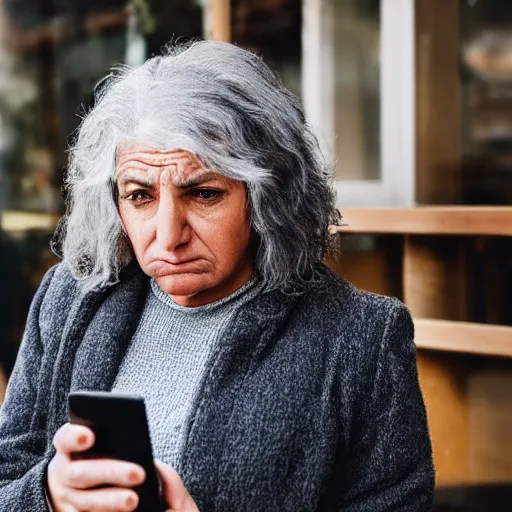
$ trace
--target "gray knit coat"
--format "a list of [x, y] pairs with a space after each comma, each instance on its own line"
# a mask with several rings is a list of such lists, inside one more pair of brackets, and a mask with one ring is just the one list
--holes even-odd
[[[412, 321], [409, 312], [398, 300], [361, 292], [323, 267], [320, 281], [301, 296], [286, 295], [278, 291], [260, 294], [237, 313], [211, 358], [185, 429], [181, 473], [182, 480], [202, 512], [278, 511], [283, 512], [330, 511], [427, 511], [433, 507], [434, 473], [424, 405], [418, 383]], [[23, 341], [0, 415], [0, 511], [38, 512], [47, 510], [45, 495], [46, 466], [54, 453], [51, 441], [57, 429], [68, 420], [67, 395], [70, 390], [109, 390], [138, 323], [149, 280], [139, 271], [126, 272], [120, 283], [104, 291], [83, 293], [64, 262], [48, 271], [32, 303]]]

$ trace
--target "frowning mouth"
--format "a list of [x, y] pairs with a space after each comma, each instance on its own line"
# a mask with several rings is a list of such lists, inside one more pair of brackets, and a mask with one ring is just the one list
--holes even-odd
[[208, 263], [204, 258], [191, 258], [193, 259], [184, 260], [176, 262], [172, 262], [166, 259], [152, 259], [148, 265], [148, 269], [154, 277], [159, 277], [167, 275], [190, 273], [201, 273], [207, 271]]

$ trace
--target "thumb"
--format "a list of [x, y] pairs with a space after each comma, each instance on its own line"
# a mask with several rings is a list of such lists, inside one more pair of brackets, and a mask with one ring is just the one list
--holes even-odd
[[162, 480], [164, 497], [167, 504], [172, 511], [183, 512], [199, 512], [197, 507], [194, 501], [186, 489], [179, 475], [172, 467], [157, 460], [155, 460], [155, 465], [160, 474]]

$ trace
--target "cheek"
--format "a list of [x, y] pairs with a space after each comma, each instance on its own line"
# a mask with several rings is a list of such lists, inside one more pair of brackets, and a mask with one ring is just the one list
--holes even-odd
[[137, 257], [142, 256], [150, 242], [150, 238], [146, 224], [138, 217], [125, 212], [120, 212], [121, 219], [126, 233]]
[[225, 267], [233, 267], [246, 257], [248, 251], [251, 234], [249, 222], [245, 209], [228, 210], [206, 226], [197, 227], [196, 232], [214, 255], [217, 263]]

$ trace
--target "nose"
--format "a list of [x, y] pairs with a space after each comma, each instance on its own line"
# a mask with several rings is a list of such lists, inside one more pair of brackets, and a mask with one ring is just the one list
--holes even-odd
[[161, 248], [165, 251], [171, 253], [190, 242], [191, 229], [188, 223], [185, 206], [180, 203], [179, 198], [175, 198], [168, 187], [161, 187], [159, 204], [156, 219], [156, 239]]

